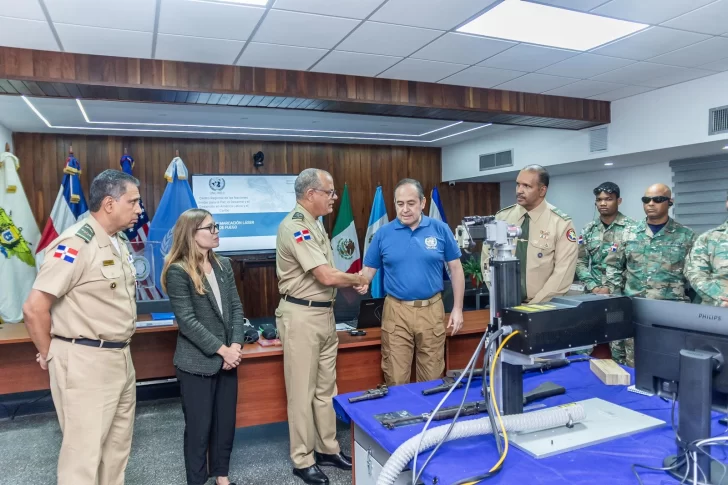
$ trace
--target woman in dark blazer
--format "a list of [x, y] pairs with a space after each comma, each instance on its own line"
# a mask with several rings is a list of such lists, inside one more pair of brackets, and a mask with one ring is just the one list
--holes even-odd
[[188, 485], [204, 485], [210, 477], [216, 477], [217, 485], [232, 485], [228, 478], [229, 464], [235, 430], [237, 391], [237, 367], [241, 362], [244, 339], [244, 321], [241, 301], [238, 295], [230, 260], [215, 254], [212, 250], [219, 246], [219, 228], [207, 210], [191, 209], [181, 215], [174, 227], [172, 247], [166, 259], [162, 275], [162, 284], [169, 297], [179, 330], [174, 362], [180, 386], [185, 423], [184, 454]]

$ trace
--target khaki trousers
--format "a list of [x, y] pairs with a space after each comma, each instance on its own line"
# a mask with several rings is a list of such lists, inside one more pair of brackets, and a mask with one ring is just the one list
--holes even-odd
[[418, 382], [434, 380], [441, 377], [445, 368], [444, 355], [446, 323], [444, 321], [444, 308], [440, 294], [421, 302], [427, 302], [427, 306], [415, 306], [408, 302], [404, 302], [389, 296], [386, 297], [382, 317], [382, 366], [385, 382], [388, 386], [410, 383], [413, 353], [416, 361], [416, 377]]
[[123, 485], [131, 446], [136, 403], [136, 378], [129, 347], [122, 349], [103, 349], [74, 344], [53, 338], [49, 352], [50, 360], [48, 364], [52, 396], [63, 435], [63, 439], [58, 462], [58, 485]]
[[320, 308], [303, 306], [281, 300], [276, 312], [276, 322], [283, 348], [284, 372], [286, 389], [291, 459], [295, 468], [306, 468], [315, 464], [314, 451], [326, 454], [338, 454], [340, 450], [336, 437], [336, 418], [333, 406], [333, 397], [337, 394], [336, 379], [336, 362], [338, 343], [333, 312], [333, 308]]

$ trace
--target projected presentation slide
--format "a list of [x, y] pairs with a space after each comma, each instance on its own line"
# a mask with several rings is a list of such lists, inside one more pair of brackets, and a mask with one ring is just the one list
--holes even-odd
[[224, 252], [274, 250], [277, 231], [280, 222], [296, 205], [294, 186], [296, 175], [203, 175], [195, 174], [191, 176], [193, 193], [198, 206], [211, 212], [220, 227], [220, 245], [217, 251]]

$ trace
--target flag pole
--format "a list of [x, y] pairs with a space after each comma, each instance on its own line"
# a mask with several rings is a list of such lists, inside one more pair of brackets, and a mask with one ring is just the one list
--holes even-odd
[[9, 143], [6, 142], [5, 146], [5, 150], [6, 152], [10, 152], [10, 147]]

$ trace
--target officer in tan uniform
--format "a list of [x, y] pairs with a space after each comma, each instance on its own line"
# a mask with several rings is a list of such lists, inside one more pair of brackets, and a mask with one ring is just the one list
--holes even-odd
[[120, 171], [108, 170], [101, 173], [91, 184], [89, 195], [90, 216], [71, 226], [50, 244], [32, 290], [23, 308], [26, 327], [39, 353], [36, 358], [42, 369], [49, 370], [52, 396], [63, 435], [57, 470], [59, 485], [120, 485], [124, 483], [125, 470], [131, 447], [136, 400], [136, 378], [129, 347], [130, 339], [136, 327], [135, 273], [123, 231], [133, 226], [141, 213], [138, 180]]
[[321, 169], [307, 169], [300, 173], [295, 182], [297, 205], [284, 219], [278, 229], [276, 244], [276, 267], [281, 300], [275, 313], [277, 326], [283, 346], [285, 379], [290, 440], [290, 454], [294, 467], [293, 474], [309, 484], [329, 484], [328, 478], [318, 466], [333, 466], [347, 470], [351, 470], [351, 458], [341, 453], [336, 437], [336, 419], [332, 403], [333, 398], [336, 394], [336, 362], [338, 342], [335, 326], [333, 307], [337, 287], [362, 287], [367, 283], [363, 276], [341, 272], [334, 268], [331, 243], [318, 217], [330, 214], [337, 196], [331, 175]]
[[[503, 209], [496, 214], [496, 218], [520, 226], [523, 232], [517, 244], [516, 255], [521, 262], [521, 287], [524, 302], [537, 303], [548, 301], [553, 297], [565, 295], [573, 282], [578, 256], [577, 237], [570, 217], [545, 201], [549, 183], [549, 173], [540, 165], [530, 165], [521, 170], [516, 181], [517, 204]], [[487, 277], [489, 249], [484, 243], [481, 258], [482, 274]]]

